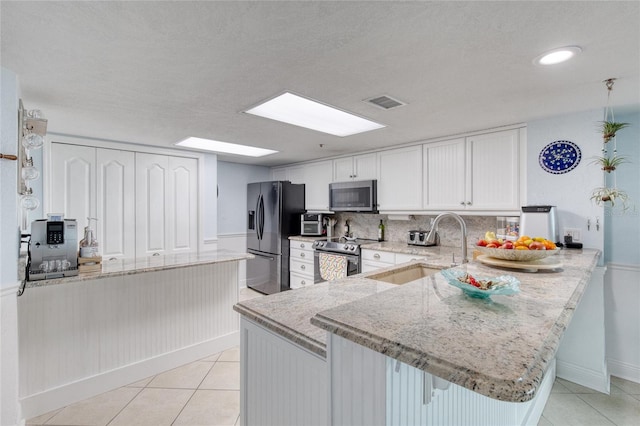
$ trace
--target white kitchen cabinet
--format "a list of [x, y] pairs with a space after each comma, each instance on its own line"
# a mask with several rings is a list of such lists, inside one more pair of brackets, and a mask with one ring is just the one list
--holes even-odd
[[290, 254], [289, 258], [290, 266], [290, 289], [300, 288], [305, 286], [314, 284], [315, 267], [314, 262], [314, 252], [311, 242], [292, 240], [290, 242]]
[[272, 168], [271, 170], [271, 174], [272, 180], [277, 181], [285, 181], [290, 180], [288, 176], [288, 169], [285, 167], [281, 167], [279, 168]]
[[390, 267], [402, 263], [408, 262], [414, 260], [426, 260], [426, 256], [408, 254], [404, 253], [397, 253], [385, 251], [366, 249], [361, 249], [361, 272], [370, 272], [378, 269]]
[[197, 161], [193, 159], [143, 153], [136, 153], [136, 257], [173, 253], [197, 251]]
[[314, 211], [318, 212], [329, 211], [329, 184], [332, 180], [332, 160], [315, 162], [303, 164], [287, 168], [287, 174], [289, 179], [292, 183], [305, 184], [305, 207], [307, 211]]
[[96, 180], [97, 186], [96, 195], [97, 238], [100, 244], [100, 252], [105, 259], [134, 257], [135, 253], [135, 202], [135, 156], [134, 152], [97, 148], [96, 153]]
[[520, 154], [519, 129], [514, 129], [423, 145], [424, 181], [423, 206], [424, 210], [457, 210], [484, 211], [519, 210], [520, 206], [519, 190], [520, 186], [520, 169], [519, 160]]
[[378, 179], [377, 165], [377, 153], [372, 153], [348, 157], [346, 157], [333, 160], [333, 181], [337, 182], [353, 180], [363, 180]]
[[413, 211], [422, 209], [423, 183], [422, 145], [378, 152], [378, 202], [380, 211]]

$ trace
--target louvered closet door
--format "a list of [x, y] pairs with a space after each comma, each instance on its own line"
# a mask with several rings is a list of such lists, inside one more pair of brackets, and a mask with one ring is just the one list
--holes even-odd
[[101, 245], [100, 249], [103, 257], [107, 259], [116, 258], [131, 258], [135, 256], [135, 156], [134, 152], [100, 148], [96, 150], [97, 212], [98, 221], [97, 226], [97, 238]]
[[135, 168], [136, 206], [136, 257], [143, 257], [166, 254], [169, 249], [169, 224], [167, 208], [167, 201], [169, 169], [169, 160], [167, 156], [141, 153], [135, 153], [136, 170]]
[[96, 184], [95, 180], [96, 154], [95, 148], [91, 147], [57, 143], [51, 143], [51, 174], [49, 211], [44, 213], [63, 213], [66, 219], [77, 219], [78, 241], [83, 238], [83, 230], [87, 223], [87, 217], [95, 217], [96, 213], [95, 190]]

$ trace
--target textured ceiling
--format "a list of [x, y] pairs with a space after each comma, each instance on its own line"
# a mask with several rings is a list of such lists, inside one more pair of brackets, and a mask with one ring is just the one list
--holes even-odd
[[[279, 150], [278, 154], [255, 160], [221, 155], [222, 160], [267, 165], [276, 165], [349, 153], [515, 123], [571, 112], [603, 107], [607, 97], [602, 79], [618, 77], [612, 97], [616, 105], [640, 105], [640, 2], [587, 1], [501, 2], [240, 2], [183, 1], [147, 2], [21, 2], [1, 1], [1, 66], [18, 73], [25, 107], [42, 109], [49, 120], [49, 132], [167, 147], [189, 135]], [[244, 114], [242, 110], [284, 91], [292, 91], [388, 125], [383, 129], [343, 138], [328, 135]], [[545, 51], [567, 45], [580, 45], [584, 53], [567, 63], [547, 68], [532, 65], [532, 59]], [[383, 93], [409, 104], [387, 112], [362, 101]]]

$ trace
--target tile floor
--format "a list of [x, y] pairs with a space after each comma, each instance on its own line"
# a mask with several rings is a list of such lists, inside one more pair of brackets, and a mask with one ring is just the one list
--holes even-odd
[[[239, 425], [239, 348], [236, 347], [146, 379], [74, 404], [27, 421], [27, 426], [44, 425], [94, 425], [98, 426], [173, 425], [203, 426], [208, 425]], [[610, 395], [605, 395], [562, 379], [557, 379], [538, 426], [592, 425], [603, 426], [640, 426], [640, 384], [613, 377]], [[261, 295], [244, 288], [240, 294], [241, 301]]]

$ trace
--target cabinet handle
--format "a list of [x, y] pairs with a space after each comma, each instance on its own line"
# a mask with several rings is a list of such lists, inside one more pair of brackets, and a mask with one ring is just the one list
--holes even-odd
[[380, 259], [380, 255], [376, 253], [373, 257], [375, 258], [373, 259]]
[[306, 283], [305, 280], [302, 280], [301, 282], [301, 286], [302, 284], [303, 286], [307, 284]]
[[464, 203], [466, 202], [462, 201], [461, 200], [460, 205], [464, 205], [463, 206], [466, 204]]
[[472, 202], [468, 201], [465, 203], [468, 205], [472, 205]]
[[301, 243], [300, 246], [301, 249], [304, 249], [305, 248], [305, 244], [303, 243]]
[[160, 254], [158, 253], [153, 253], [152, 257], [153, 256], [160, 256]]
[[108, 260], [110, 261], [114, 261], [118, 259], [114, 257], [113, 257]]
[[304, 258], [305, 257], [305, 253], [300, 253], [300, 257]]
[[305, 270], [306, 269], [305, 265], [301, 265], [300, 268], [300, 269]]

